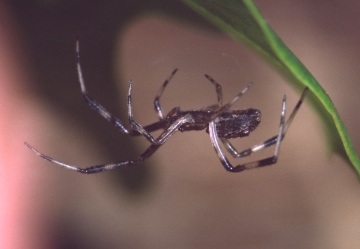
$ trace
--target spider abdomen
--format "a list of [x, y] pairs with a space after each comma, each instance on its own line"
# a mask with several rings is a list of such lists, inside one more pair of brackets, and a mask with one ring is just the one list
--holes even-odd
[[[240, 110], [236, 110], [225, 112], [221, 114], [215, 119], [215, 123], [218, 137], [227, 138], [227, 139], [243, 137], [248, 136], [252, 131], [256, 129], [261, 120], [261, 113], [259, 110], [250, 108], [252, 109]], [[207, 131], [208, 133], [208, 128]]]

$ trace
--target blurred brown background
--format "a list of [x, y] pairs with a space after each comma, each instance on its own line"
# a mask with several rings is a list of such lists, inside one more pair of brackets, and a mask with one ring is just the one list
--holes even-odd
[[[283, 142], [278, 165], [232, 175], [223, 169], [211, 146], [209, 136], [204, 132], [177, 133], [148, 161], [132, 169], [120, 169], [100, 174], [85, 176], [53, 165], [36, 156], [23, 145], [24, 140], [57, 160], [82, 167], [137, 157], [148, 145], [146, 139], [126, 137], [86, 106], [81, 95], [76, 73], [74, 50], [76, 37], [80, 36], [83, 72], [88, 89], [91, 95], [126, 123], [126, 97], [129, 78], [134, 80], [133, 97], [135, 119], [144, 125], [158, 120], [151, 104], [159, 87], [174, 68], [180, 68], [161, 100], [165, 113], [177, 105], [184, 109], [200, 108], [215, 103], [216, 97], [213, 87], [203, 76], [206, 72], [222, 84], [225, 100], [229, 100], [251, 80], [255, 85], [235, 107], [240, 109], [251, 107], [261, 109], [263, 116], [259, 128], [249, 137], [234, 142], [238, 148], [247, 148], [277, 133], [282, 94], [287, 93], [289, 111], [300, 97], [301, 89], [295, 90], [272, 68], [246, 48], [218, 31], [179, 1], [129, 1], [40, 0], [28, 1], [0, 1], [0, 142], [0, 224], [1, 248], [253, 248], [360, 248], [360, 186], [357, 177], [345, 159], [331, 151], [334, 146], [326, 135], [326, 126], [307, 99]], [[360, 151], [359, 119], [360, 65], [360, 2], [353, 0], [315, 1], [255, 0], [272, 27], [328, 91], [347, 127], [356, 149]], [[274, 153], [272, 148], [239, 162], [263, 158]]]

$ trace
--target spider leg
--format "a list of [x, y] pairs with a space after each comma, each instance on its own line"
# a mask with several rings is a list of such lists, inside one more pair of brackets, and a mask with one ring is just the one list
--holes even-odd
[[[230, 172], [239, 172], [250, 169], [271, 165], [276, 163], [279, 153], [281, 141], [282, 134], [284, 133], [285, 121], [286, 101], [286, 97], [284, 94], [280, 119], [280, 124], [279, 131], [277, 137], [275, 150], [273, 156], [260, 160], [242, 164], [235, 166], [232, 165], [226, 157], [224, 153], [219, 144], [219, 142], [216, 129], [216, 125], [214, 121], [209, 122], [209, 132], [212, 145], [220, 160], [226, 170]], [[252, 152], [258, 151], [260, 149], [255, 147]], [[259, 146], [262, 147], [262, 145]]]
[[[277, 135], [276, 135], [259, 144], [254, 146], [248, 149], [238, 152], [234, 146], [227, 140], [229, 139], [221, 138], [220, 138], [222, 142], [227, 150], [233, 157], [238, 158], [248, 156], [254, 152], [256, 152], [268, 147], [269, 147], [277, 143], [278, 137]], [[283, 133], [281, 137], [281, 140], [283, 140], [289, 127], [298, 111], [307, 93], [308, 90], [307, 86], [303, 91], [303, 92], [299, 100], [290, 115], [285, 124]]]
[[68, 169], [76, 171], [80, 173], [88, 174], [97, 173], [110, 170], [117, 168], [122, 168], [136, 165], [147, 159], [153, 155], [159, 147], [165, 143], [170, 137], [172, 135], [180, 128], [180, 126], [186, 123], [192, 123], [194, 122], [193, 118], [191, 114], [186, 115], [178, 119], [165, 131], [156, 139], [155, 143], [152, 143], [145, 152], [142, 153], [137, 159], [133, 160], [126, 160], [121, 162], [98, 165], [92, 166], [85, 168], [81, 168], [77, 166], [64, 163], [56, 160], [40, 152], [30, 145], [25, 142], [25, 145], [30, 149], [37, 155], [50, 162]]
[[96, 111], [108, 121], [111, 123], [123, 133], [130, 135], [142, 135], [151, 143], [155, 143], [155, 140], [148, 131], [147, 131], [138, 123], [133, 119], [132, 108], [131, 95], [132, 83], [131, 79], [129, 84], [128, 99], [128, 119], [131, 126], [132, 130], [126, 129], [120, 120], [105, 109], [102, 105], [98, 103], [88, 95], [86, 88], [85, 83], [82, 72], [80, 60], [79, 41], [77, 41], [76, 46], [76, 59], [78, 76], [81, 88], [81, 91], [87, 103], [90, 107]]
[[149, 142], [153, 144], [157, 142], [155, 140], [153, 137], [148, 131], [144, 129], [142, 125], [141, 125], [133, 119], [132, 106], [132, 96], [131, 98], [132, 85], [133, 83], [131, 79], [129, 83], [128, 98], [128, 103], [127, 101], [128, 109], [128, 120], [133, 130], [134, 130], [145, 137]]
[[223, 113], [229, 110], [233, 104], [241, 98], [241, 96], [245, 94], [248, 89], [252, 86], [252, 85], [251, 81], [243, 90], [234, 97], [231, 101], [226, 104], [221, 106], [216, 110], [215, 110], [213, 114], [212, 114], [210, 119], [213, 120], [218, 116]]
[[98, 103], [88, 95], [85, 84], [83, 76], [80, 62], [79, 41], [77, 41], [76, 46], [76, 60], [78, 76], [82, 94], [83, 94], [85, 100], [91, 109], [95, 110], [97, 112], [108, 121], [111, 123], [123, 133], [128, 134], [130, 134], [129, 130], [126, 129], [118, 118], [114, 116], [105, 109], [102, 105]]
[[161, 120], [165, 119], [164, 118], [163, 112], [159, 101], [162, 94], [166, 87], [177, 71], [178, 69], [176, 68], [168, 77], [160, 88], [154, 100], [154, 106], [155, 110], [157, 113], [160, 119]]
[[217, 104], [209, 106], [203, 109], [208, 110], [213, 110], [218, 108], [222, 106], [223, 104], [222, 88], [221, 85], [210, 76], [207, 74], [203, 75], [215, 86], [215, 88], [217, 95]]

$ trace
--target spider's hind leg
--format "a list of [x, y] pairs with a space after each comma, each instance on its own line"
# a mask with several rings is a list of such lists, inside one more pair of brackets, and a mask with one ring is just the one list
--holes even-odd
[[[266, 166], [271, 165], [276, 163], [279, 153], [281, 141], [281, 137], [283, 136], [285, 125], [286, 98], [284, 94], [280, 119], [280, 125], [279, 130], [276, 141], [276, 145], [274, 155], [270, 157], [256, 161], [255, 161], [234, 166], [229, 162], [220, 146], [216, 128], [216, 125], [214, 121], [209, 122], [209, 132], [212, 145], [220, 160], [226, 170], [230, 172], [240, 172], [249, 169]], [[252, 149], [246, 150], [248, 154], [247, 155], [259, 150], [265, 145], [263, 143], [257, 147], [253, 147]]]
[[[222, 142], [227, 150], [233, 157], [238, 158], [248, 156], [254, 152], [256, 152], [271, 146], [277, 143], [278, 138], [278, 134], [264, 141], [260, 144], [251, 147], [251, 148], [238, 152], [234, 146], [227, 140], [229, 139], [221, 138], [220, 138]], [[307, 93], [308, 89], [309, 88], [305, 88], [299, 100], [291, 113], [284, 126], [284, 129], [281, 138], [281, 140], [283, 140], [289, 127], [298, 111]]]

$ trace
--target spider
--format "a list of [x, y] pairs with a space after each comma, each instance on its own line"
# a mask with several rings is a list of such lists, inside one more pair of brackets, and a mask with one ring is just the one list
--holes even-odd
[[[217, 98], [217, 103], [198, 110], [181, 111], [179, 107], [173, 108], [165, 117], [160, 104], [160, 99], [166, 87], [177, 71], [177, 68], [169, 75], [160, 88], [155, 98], [154, 103], [155, 110], [160, 120], [144, 127], [134, 120], [132, 109], [132, 97], [131, 97], [133, 81], [130, 80], [129, 85], [127, 101], [129, 129], [124, 126], [121, 121], [110, 113], [101, 105], [89, 96], [86, 89], [80, 62], [79, 41], [76, 44], [76, 59], [77, 71], [82, 94], [87, 104], [104, 118], [111, 123], [123, 133], [133, 136], [142, 135], [150, 142], [150, 146], [137, 158], [114, 163], [104, 164], [83, 168], [58, 161], [40, 152], [25, 141], [25, 145], [37, 155], [50, 162], [71, 170], [87, 174], [95, 173], [137, 165], [150, 157], [177, 131], [183, 132], [188, 131], [206, 130], [210, 137], [211, 143], [220, 161], [226, 170], [230, 172], [241, 172], [245, 170], [276, 164], [278, 157], [281, 143], [290, 125], [301, 105], [309, 89], [305, 88], [298, 102], [285, 123], [286, 99], [286, 95], [284, 95], [282, 100], [279, 129], [277, 134], [261, 143], [243, 151], [238, 152], [228, 139], [245, 137], [255, 130], [261, 120], [261, 111], [251, 108], [244, 110], [230, 110], [231, 106], [253, 85], [250, 83], [228, 103], [223, 104], [222, 89], [220, 84], [207, 74], [204, 75], [215, 87]], [[275, 145], [275, 148], [273, 156], [263, 159], [234, 166], [230, 163], [221, 147], [219, 141], [223, 144], [226, 150], [235, 158], [239, 158], [248, 156], [265, 148]], [[164, 130], [156, 139], [149, 133], [160, 129]]]

